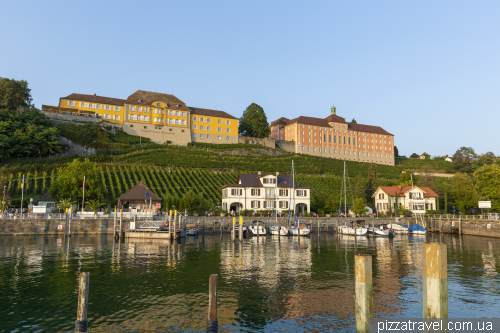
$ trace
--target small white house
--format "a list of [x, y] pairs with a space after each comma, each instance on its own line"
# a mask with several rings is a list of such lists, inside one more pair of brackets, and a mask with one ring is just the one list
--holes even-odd
[[32, 213], [51, 213], [53, 209], [56, 210], [57, 203], [54, 199], [53, 200], [49, 191], [46, 191], [41, 197], [33, 200], [34, 207], [33, 205], [32, 209]]
[[452, 159], [448, 156], [446, 156], [444, 160], [448, 162], [452, 162]]
[[431, 189], [427, 187], [410, 186], [404, 187], [399, 186], [397, 187], [379, 186], [372, 196], [375, 200], [375, 204], [377, 213], [386, 213], [390, 209], [394, 212], [397, 195], [397, 203], [398, 207], [402, 207], [410, 211], [415, 214], [424, 214], [426, 210], [436, 210], [437, 206], [436, 203], [438, 199], [438, 195]]
[[292, 184], [292, 178], [290, 175], [268, 174], [262, 175], [260, 171], [258, 174], [239, 174], [238, 179], [236, 184], [228, 184], [222, 187], [222, 209], [228, 211], [252, 210], [257, 211], [267, 210], [268, 211], [274, 210], [279, 212], [288, 211], [289, 207], [297, 213], [301, 213], [305, 214], [310, 212], [310, 194], [311, 188], [307, 186], [300, 186], [296, 184]]

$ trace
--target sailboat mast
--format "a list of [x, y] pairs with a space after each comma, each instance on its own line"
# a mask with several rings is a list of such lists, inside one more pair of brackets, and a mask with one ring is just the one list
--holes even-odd
[[344, 212], [345, 214], [346, 219], [347, 217], [347, 209], [346, 211], [347, 196], [346, 179], [346, 165], [344, 160], [344, 173], [343, 177], [344, 183], [344, 187], [345, 203], [344, 201], [345, 208]]
[[278, 221], [277, 217], [278, 213], [278, 210], [276, 198], [277, 196], [277, 189], [278, 179], [279, 175], [277, 171], [276, 173], [275, 189], [274, 196], [274, 200], [273, 207], [275, 211], [276, 209], [276, 224]]

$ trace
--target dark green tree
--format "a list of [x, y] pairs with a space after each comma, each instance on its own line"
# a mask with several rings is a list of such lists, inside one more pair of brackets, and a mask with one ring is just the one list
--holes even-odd
[[378, 187], [378, 177], [377, 168], [375, 164], [371, 164], [368, 169], [368, 175], [366, 185], [366, 198], [367, 202], [371, 202], [371, 197], [372, 195]]
[[400, 156], [399, 153], [398, 149], [395, 145], [394, 148], [395, 157], [399, 157]]
[[473, 172], [473, 164], [477, 159], [477, 154], [475, 153], [473, 148], [469, 147], [462, 147], [456, 151], [452, 158], [453, 165], [457, 171], [462, 172]]
[[269, 124], [265, 113], [262, 107], [257, 104], [252, 103], [244, 112], [240, 119], [239, 128], [239, 135], [260, 138], [264, 138], [269, 136], [270, 132]]
[[465, 213], [466, 209], [469, 208], [476, 207], [477, 203], [477, 194], [476, 189], [472, 180], [470, 176], [466, 173], [457, 172], [452, 179], [450, 186], [450, 193], [456, 204], [459, 211]]
[[352, 123], [357, 124], [357, 122], [354, 117], [351, 122]]
[[355, 180], [354, 197], [355, 199], [362, 198], [364, 199], [365, 197], [365, 193], [364, 184], [361, 172], [356, 176]]
[[30, 105], [32, 101], [31, 95], [31, 91], [28, 87], [27, 81], [21, 80], [19, 81], [17, 80], [0, 77], [0, 106], [10, 110], [15, 110], [21, 107], [26, 107]]
[[410, 158], [419, 158], [419, 155], [416, 153], [412, 153], [410, 156]]

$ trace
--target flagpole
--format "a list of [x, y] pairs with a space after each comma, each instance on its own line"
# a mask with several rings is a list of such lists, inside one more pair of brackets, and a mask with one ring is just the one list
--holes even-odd
[[82, 206], [82, 216], [84, 211], [84, 206], [85, 190], [85, 177], [84, 175], [83, 186], [83, 191]]

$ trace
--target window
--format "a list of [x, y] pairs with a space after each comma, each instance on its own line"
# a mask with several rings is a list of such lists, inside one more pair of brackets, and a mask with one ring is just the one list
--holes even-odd
[[104, 115], [104, 119], [111, 119], [111, 116], [106, 114]]
[[66, 103], [70, 106], [75, 106], [75, 102], [73, 101], [69, 101]]
[[259, 190], [260, 189], [252, 189], [251, 191], [251, 195], [253, 196], [257, 196], [260, 195]]
[[207, 139], [210, 139], [210, 135], [208, 133], [207, 135]]
[[301, 148], [302, 152], [304, 149], [304, 147], [302, 145]]
[[193, 117], [193, 121], [198, 121], [198, 117]]
[[349, 136], [348, 141], [349, 146], [351, 143], [351, 138]]
[[226, 121], [226, 125], [231, 125], [231, 121]]
[[209, 126], [206, 127], [207, 131], [211, 131], [211, 127]]
[[120, 111], [120, 107], [115, 106], [114, 109], [114, 111]]
[[200, 126], [200, 130], [205, 130], [205, 126]]
[[200, 117], [199, 120], [200, 122], [204, 122], [204, 118], [202, 117]]
[[222, 132], [222, 128], [218, 127], [217, 130], [218, 132]]
[[136, 107], [134, 106], [130, 106], [130, 111], [136, 111]]
[[[170, 116], [174, 115], [173, 111], [169, 110], [168, 113], [168, 115], [172, 115]], [[196, 117], [194, 117], [194, 120], [196, 120]]]
[[114, 119], [115, 120], [120, 120], [120, 116], [116, 116], [115, 114]]
[[203, 134], [200, 134], [200, 138], [203, 138]]
[[301, 142], [304, 142], [304, 138], [301, 138]]
[[142, 112], [143, 107], [142, 109], [142, 107], [138, 107], [137, 110], [137, 112]]
[[153, 120], [153, 122], [157, 122], [157, 117], [154, 117]]
[[111, 106], [107, 105], [105, 105], [105, 110], [111, 110]]
[[[199, 127], [197, 125], [193, 125], [192, 127], [193, 129], [197, 129]], [[171, 120], [172, 119], [168, 120], [171, 121]]]
[[279, 202], [280, 208], [287, 208], [288, 206], [288, 202], [286, 201], [281, 201]]
[[179, 116], [179, 111], [176, 111], [175, 114], [175, 116]]
[[221, 140], [221, 136], [218, 136], [218, 140]]
[[226, 128], [226, 133], [230, 133], [231, 131], [231, 129], [230, 128]]
[[179, 124], [179, 120], [177, 119], [175, 119], [175, 124], [178, 125]]
[[305, 190], [297, 190], [297, 196], [302, 197], [307, 195], [307, 191]]
[[274, 202], [272, 201], [265, 201], [264, 204], [264, 208], [274, 208]]
[[80, 102], [80, 107], [86, 107], [86, 103]]
[[218, 120], [218, 124], [222, 124], [224, 122], [222, 120]]
[[225, 140], [229, 141], [230, 139], [230, 137], [226, 137], [228, 138]]
[[186, 117], [186, 112], [183, 112], [181, 113], [182, 117]]
[[236, 196], [241, 196], [243, 191], [242, 189], [231, 189], [231, 195]]
[[186, 120], [181, 120], [181, 125], [186, 125]]
[[336, 145], [336, 136], [334, 136], [334, 142]]
[[251, 208], [260, 208], [260, 202], [258, 201], [251, 201]]
[[194, 132], [192, 135], [193, 138], [196, 138], [196, 134]]
[[316, 152], [316, 147], [315, 148], [314, 146], [313, 151]]
[[136, 120], [136, 115], [129, 114], [129, 119], [132, 120]]
[[150, 109], [150, 108], [145, 107], [144, 110], [145, 113], [149, 113]]
[[91, 103], [89, 103], [88, 106], [90, 108], [95, 108], [95, 104]]
[[206, 118], [206, 122], [209, 123], [211, 123], [211, 119], [210, 118]]
[[282, 196], [287, 196], [287, 190], [284, 189], [280, 189], [279, 191], [279, 195]]
[[331, 149], [329, 149], [329, 153], [331, 154]]

